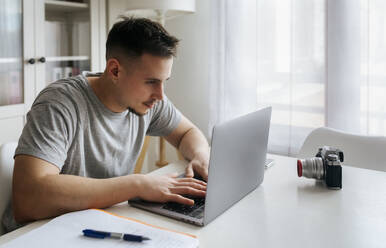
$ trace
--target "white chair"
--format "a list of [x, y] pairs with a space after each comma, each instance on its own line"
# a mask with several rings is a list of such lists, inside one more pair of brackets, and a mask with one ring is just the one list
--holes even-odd
[[335, 147], [341, 149], [344, 154], [344, 165], [382, 171], [386, 171], [386, 137], [376, 136], [370, 136], [356, 135], [347, 133], [333, 129], [324, 127], [322, 127], [312, 131], [308, 136], [303, 144], [298, 156], [300, 158], [314, 157], [317, 152], [319, 147], [326, 145]]
[[[0, 220], [2, 220], [2, 216], [5, 209], [11, 199], [12, 181], [12, 177], [13, 171], [14, 161], [13, 157], [17, 146], [17, 142], [9, 142], [11, 143], [6, 143], [0, 146]], [[4, 232], [0, 221], [0, 234], [1, 236]]]

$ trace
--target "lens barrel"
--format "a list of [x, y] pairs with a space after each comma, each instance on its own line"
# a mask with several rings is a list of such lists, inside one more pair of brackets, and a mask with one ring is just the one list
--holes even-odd
[[301, 177], [303, 176], [307, 178], [314, 178], [320, 180], [324, 179], [325, 175], [325, 172], [322, 158], [318, 157], [313, 157], [315, 158], [299, 159], [297, 162], [297, 168], [298, 176]]

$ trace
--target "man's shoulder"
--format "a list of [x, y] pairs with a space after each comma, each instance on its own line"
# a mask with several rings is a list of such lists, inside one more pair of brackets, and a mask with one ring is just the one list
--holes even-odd
[[76, 108], [80, 106], [84, 106], [85, 97], [84, 82], [82, 82], [82, 78], [78, 76], [69, 78], [61, 79], [50, 84], [44, 89], [40, 92], [38, 96], [35, 100], [34, 105], [42, 104], [57, 105], [66, 107], [71, 109]]

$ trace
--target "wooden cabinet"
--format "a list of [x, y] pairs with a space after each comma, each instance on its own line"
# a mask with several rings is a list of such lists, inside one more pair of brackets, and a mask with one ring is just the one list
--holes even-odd
[[0, 144], [5, 142], [18, 140], [25, 122], [25, 117], [38, 93], [50, 83], [60, 78], [79, 74], [82, 70], [97, 71], [103, 71], [105, 64], [106, 17], [105, 0], [64, 1], [42, 0], [0, 0], [0, 34], [2, 38], [0, 42]]

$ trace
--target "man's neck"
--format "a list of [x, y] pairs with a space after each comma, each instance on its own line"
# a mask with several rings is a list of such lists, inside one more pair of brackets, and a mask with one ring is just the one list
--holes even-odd
[[91, 87], [95, 94], [98, 98], [107, 108], [113, 112], [118, 113], [123, 112], [127, 109], [121, 106], [116, 100], [117, 95], [116, 97], [115, 89], [113, 83], [108, 80], [105, 76], [103, 73], [100, 77], [86, 77], [89, 82]]

